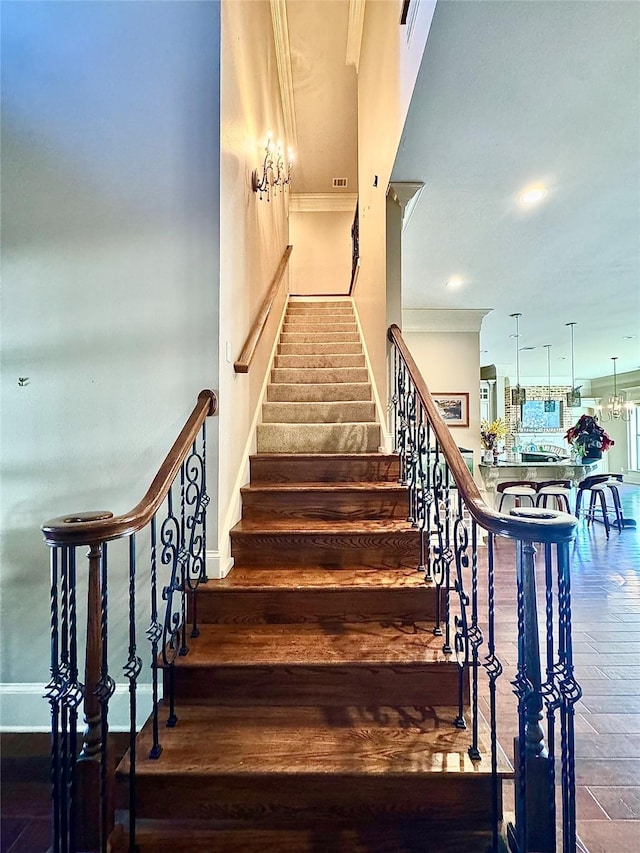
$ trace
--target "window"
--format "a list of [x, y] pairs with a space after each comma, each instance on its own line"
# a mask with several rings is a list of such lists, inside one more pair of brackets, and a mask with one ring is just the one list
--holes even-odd
[[631, 418], [629, 424], [629, 468], [632, 470], [640, 470], [640, 406], [635, 404], [631, 410]]

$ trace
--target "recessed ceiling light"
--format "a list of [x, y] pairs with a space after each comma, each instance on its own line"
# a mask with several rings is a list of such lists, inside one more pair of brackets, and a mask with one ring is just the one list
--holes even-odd
[[446, 287], [453, 289], [460, 287], [463, 283], [463, 279], [458, 276], [452, 276], [446, 283]]
[[519, 203], [524, 206], [532, 206], [540, 202], [547, 196], [548, 192], [544, 186], [540, 185], [534, 185], [525, 188], [519, 195], [518, 198]]

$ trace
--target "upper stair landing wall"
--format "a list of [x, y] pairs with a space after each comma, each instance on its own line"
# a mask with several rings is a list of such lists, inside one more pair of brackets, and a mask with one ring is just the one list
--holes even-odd
[[348, 196], [348, 209], [331, 209], [332, 204], [344, 206], [344, 196], [337, 194], [319, 203], [327, 209], [309, 210], [297, 210], [295, 193], [292, 197], [289, 223], [291, 243], [297, 248], [291, 259], [290, 290], [293, 295], [347, 295], [350, 287], [352, 250], [351, 233], [356, 202], [355, 195]]

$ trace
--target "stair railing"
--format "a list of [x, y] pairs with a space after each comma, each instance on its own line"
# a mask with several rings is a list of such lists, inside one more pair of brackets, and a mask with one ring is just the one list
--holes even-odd
[[[139, 624], [145, 624], [150, 654], [153, 741], [150, 758], [158, 758], [162, 750], [159, 715], [159, 669], [164, 669], [164, 705], [168, 708], [166, 726], [176, 725], [173, 685], [173, 661], [188, 652], [187, 637], [199, 635], [195, 591], [206, 578], [206, 508], [209, 502], [206, 484], [206, 419], [217, 411], [217, 397], [207, 389], [199, 394], [197, 403], [145, 495], [132, 511], [116, 516], [107, 511], [72, 514], [48, 521], [42, 528], [51, 555], [51, 677], [46, 693], [51, 712], [51, 770], [54, 853], [74, 853], [78, 851], [106, 851], [114, 825], [114, 770], [108, 734], [110, 702], [116, 690], [117, 669], [111, 663], [117, 627], [126, 635], [123, 671], [128, 686], [129, 746], [129, 850], [135, 850], [135, 779], [138, 687], [144, 661], [139, 653]], [[88, 547], [86, 573], [79, 568], [77, 547]], [[113, 545], [114, 558], [107, 560], [107, 545], [115, 540], [124, 540], [121, 552]], [[79, 714], [83, 711], [85, 734], [78, 736]], [[144, 559], [149, 569], [146, 577], [138, 568]], [[79, 622], [86, 599], [86, 625]], [[141, 592], [148, 585], [149, 599], [144, 602]]]
[[[493, 851], [498, 851], [502, 822], [498, 765], [497, 686], [503, 670], [496, 641], [495, 554], [497, 536], [515, 541], [518, 642], [517, 669], [512, 685], [517, 700], [518, 735], [514, 743], [515, 787], [515, 822], [506, 827], [511, 849], [524, 853], [553, 853], [561, 836], [563, 853], [576, 850], [574, 707], [582, 693], [574, 677], [572, 654], [570, 577], [570, 544], [575, 537], [576, 519], [568, 514], [539, 508], [514, 508], [509, 515], [498, 512], [484, 501], [404, 341], [400, 330], [395, 324], [389, 328], [393, 374], [390, 409], [395, 448], [400, 457], [400, 478], [409, 488], [409, 519], [420, 533], [420, 569], [438, 588], [435, 634], [443, 636], [443, 651], [456, 657], [459, 667], [459, 704], [454, 726], [466, 729], [465, 698], [470, 692], [471, 758], [474, 762], [490, 761], [492, 773]], [[483, 755], [479, 735], [479, 697], [481, 688], [488, 692], [490, 736], [489, 755]], [[559, 758], [561, 816], [556, 827], [556, 762]], [[543, 586], [544, 615], [539, 626], [536, 585]], [[537, 545], [540, 549], [542, 568], [536, 568]], [[540, 649], [539, 627], [545, 639]], [[480, 571], [486, 560], [486, 577]], [[486, 551], [481, 541], [486, 535]]]
[[234, 372], [239, 373], [248, 373], [252, 361], [261, 338], [263, 334], [286, 270], [293, 246], [288, 244], [282, 256], [259, 311], [252, 325], [239, 357], [234, 363]]

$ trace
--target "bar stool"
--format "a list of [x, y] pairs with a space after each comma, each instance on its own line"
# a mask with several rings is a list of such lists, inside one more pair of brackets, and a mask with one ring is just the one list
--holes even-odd
[[570, 480], [552, 480], [550, 481], [544, 481], [538, 484], [536, 500], [536, 506], [546, 508], [548, 499], [550, 498], [555, 501], [556, 508], [561, 511], [565, 511], [571, 514], [570, 503]]
[[[596, 521], [600, 521], [604, 524], [607, 537], [609, 537], [611, 524], [609, 516], [613, 516], [615, 525], [620, 533], [623, 528], [624, 524], [618, 487], [618, 483], [622, 481], [622, 475], [600, 474], [585, 478], [579, 485], [576, 503], [576, 517], [579, 517], [583, 493], [590, 492], [589, 506], [586, 512], [587, 524]], [[612, 505], [607, 501], [607, 494], [611, 495]]]
[[500, 502], [497, 510], [501, 512], [505, 498], [509, 496], [514, 498], [515, 506], [520, 506], [522, 500], [528, 499], [534, 508], [537, 489], [536, 491], [536, 484], [528, 481], [506, 481], [497, 485], [496, 491], [501, 494]]

